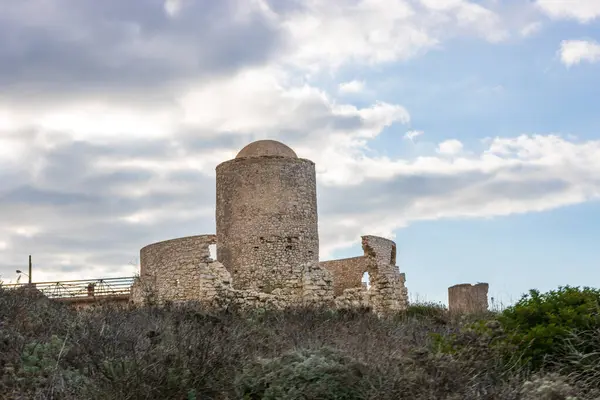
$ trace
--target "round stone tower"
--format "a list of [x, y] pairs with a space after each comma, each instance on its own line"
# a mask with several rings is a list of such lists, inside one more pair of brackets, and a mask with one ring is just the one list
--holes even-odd
[[318, 263], [319, 246], [318, 231], [315, 164], [311, 160], [300, 159], [292, 149], [282, 143], [271, 140], [259, 140], [244, 147], [234, 159], [219, 164], [216, 168], [216, 212], [217, 258], [231, 273], [233, 288], [238, 289], [253, 289], [268, 293], [276, 289], [287, 292], [301, 287], [301, 271], [306, 265]]

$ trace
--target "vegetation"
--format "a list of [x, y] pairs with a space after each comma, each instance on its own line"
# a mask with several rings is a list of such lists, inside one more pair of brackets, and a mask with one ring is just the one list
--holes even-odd
[[386, 318], [379, 318], [366, 311], [292, 310], [279, 312], [260, 310], [248, 313], [234, 311], [210, 312], [196, 305], [159, 308], [150, 306], [134, 309], [105, 306], [78, 312], [63, 304], [51, 301], [31, 290], [5, 290], [0, 287], [0, 399], [244, 399], [251, 400], [288, 399], [356, 400], [369, 399], [424, 399], [461, 400], [466, 399], [579, 400], [600, 398], [600, 321], [598, 317], [599, 291], [566, 287], [544, 294], [532, 291], [507, 310], [467, 318], [450, 315], [444, 307], [434, 304], [413, 304], [406, 312]]

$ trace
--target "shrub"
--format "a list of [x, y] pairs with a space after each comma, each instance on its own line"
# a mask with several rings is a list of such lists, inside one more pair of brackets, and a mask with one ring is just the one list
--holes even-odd
[[[555, 371], [566, 378], [570, 388], [547, 376], [523, 386], [530, 373], [521, 365], [513, 369], [507, 355], [518, 356], [519, 341], [497, 321], [489, 320], [492, 314], [479, 316], [480, 322], [472, 323], [472, 318], [448, 318], [438, 305], [418, 304], [392, 318], [379, 318], [370, 312], [308, 308], [282, 311], [256, 310], [248, 312], [232, 309], [217, 312], [192, 304], [130, 309], [108, 305], [77, 311], [30, 290], [5, 290], [0, 287], [0, 399], [128, 400], [139, 399], [256, 399], [283, 398], [410, 400], [442, 399], [447, 400], [521, 400], [530, 398], [550, 384], [559, 393], [572, 393], [579, 399], [600, 399], [600, 394], [592, 388], [600, 386], [600, 329], [581, 331], [572, 330], [557, 348]], [[432, 351], [436, 342], [443, 351]], [[432, 334], [437, 334], [438, 341], [432, 341]]]
[[53, 335], [48, 342], [33, 342], [26, 344], [16, 368], [9, 367], [5, 372], [10, 373], [10, 378], [24, 391], [37, 394], [46, 393], [50, 395], [64, 396], [76, 393], [85, 385], [89, 384], [88, 380], [78, 371], [73, 368], [66, 366], [62, 357], [68, 352], [70, 347], [66, 340]]
[[423, 303], [416, 303], [410, 304], [404, 312], [405, 315], [409, 317], [424, 317], [433, 319], [440, 322], [445, 322], [448, 317], [448, 310], [444, 305], [436, 303], [430, 302], [425, 302]]
[[546, 376], [537, 376], [533, 379], [524, 383], [521, 391], [523, 400], [578, 400], [578, 397], [575, 396], [576, 392], [566, 380], [565, 377], [555, 374], [550, 374]]
[[237, 390], [242, 399], [263, 400], [290, 399], [355, 400], [366, 398], [365, 387], [363, 377], [369, 373], [366, 366], [334, 350], [327, 348], [316, 350], [302, 350], [289, 353], [273, 359], [260, 359], [244, 369], [237, 381]]
[[[536, 290], [531, 290], [528, 295], [524, 295], [517, 304], [504, 310], [498, 318], [504, 329], [508, 334], [508, 340], [517, 346], [522, 353], [524, 360], [530, 363], [535, 370], [559, 361], [564, 343], [571, 333], [581, 332], [592, 329], [600, 328], [600, 290], [588, 288], [579, 289], [567, 286], [542, 294]], [[594, 351], [593, 344], [578, 342], [576, 351], [586, 354]]]

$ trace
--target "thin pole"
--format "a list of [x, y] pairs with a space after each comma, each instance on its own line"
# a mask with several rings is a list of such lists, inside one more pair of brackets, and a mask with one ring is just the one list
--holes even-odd
[[30, 285], [32, 282], [32, 258], [30, 254], [29, 256], [29, 274], [28, 272], [29, 281]]

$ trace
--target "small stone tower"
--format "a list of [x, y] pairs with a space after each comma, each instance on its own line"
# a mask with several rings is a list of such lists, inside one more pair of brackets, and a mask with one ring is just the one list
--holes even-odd
[[219, 164], [216, 168], [216, 212], [217, 258], [231, 274], [233, 287], [237, 289], [253, 289], [270, 294], [275, 289], [283, 290], [300, 289], [302, 285], [301, 271], [309, 266], [318, 264], [319, 248], [315, 165], [312, 161], [298, 158], [293, 150], [280, 142], [269, 140], [259, 140], [244, 147], [234, 159]]

